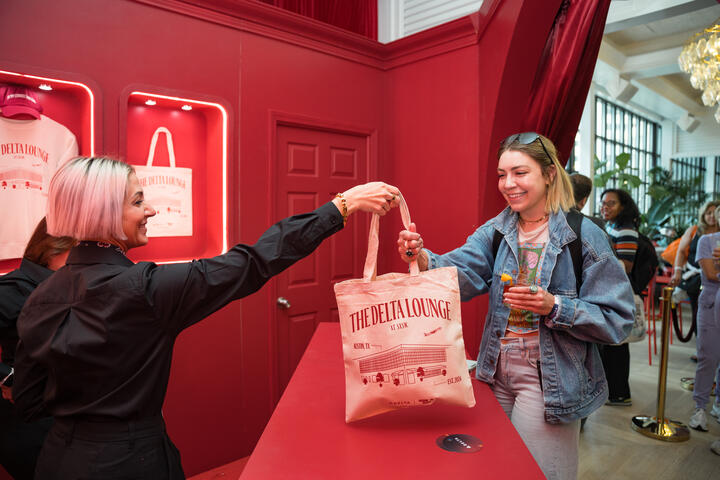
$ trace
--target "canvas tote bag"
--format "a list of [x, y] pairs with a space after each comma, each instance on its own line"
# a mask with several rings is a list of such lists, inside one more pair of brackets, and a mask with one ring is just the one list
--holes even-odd
[[[459, 288], [456, 267], [443, 267], [420, 273], [416, 260], [410, 263], [410, 274], [392, 273], [376, 276], [379, 224], [379, 215], [373, 215], [370, 228], [368, 250], [362, 279], [353, 279], [338, 283], [334, 287], [338, 305], [342, 336], [346, 383], [346, 423], [404, 407], [427, 405], [440, 402], [468, 407], [476, 405], [467, 365], [462, 330]], [[401, 195], [400, 208], [405, 229], [410, 224], [410, 215]]]
[[[153, 134], [150, 144], [146, 166], [134, 166], [136, 174], [144, 192], [145, 201], [156, 210], [156, 215], [147, 219], [148, 237], [192, 236], [192, 169], [176, 167], [174, 150], [171, 132], [165, 127], [158, 127]], [[161, 133], [165, 135], [170, 167], [152, 166], [158, 139]]]

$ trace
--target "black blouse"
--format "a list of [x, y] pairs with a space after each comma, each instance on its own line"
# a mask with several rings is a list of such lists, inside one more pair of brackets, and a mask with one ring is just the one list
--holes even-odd
[[159, 265], [149, 262], [132, 263], [117, 247], [106, 244], [84, 242], [72, 249], [66, 265], [35, 290], [28, 300], [18, 322], [20, 340], [17, 352], [14, 394], [17, 409], [26, 420], [49, 414], [58, 417], [73, 416], [113, 420], [137, 420], [160, 414], [168, 383], [174, 342], [179, 333], [232, 301], [256, 292], [272, 277], [314, 251], [325, 238], [343, 228], [342, 216], [331, 202], [311, 212], [294, 216], [279, 222], [266, 231], [254, 246], [237, 245], [224, 254], [187, 263]]
[[18, 337], [16, 323], [24, 304], [29, 296], [39, 284], [51, 275], [53, 271], [26, 259], [22, 259], [20, 267], [0, 277], [0, 348], [2, 352], [2, 362], [13, 367]]

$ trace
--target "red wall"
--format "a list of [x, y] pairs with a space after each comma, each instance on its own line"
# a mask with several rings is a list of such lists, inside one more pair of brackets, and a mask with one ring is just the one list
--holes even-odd
[[[487, 0], [480, 13], [386, 46], [255, 3], [201, 0], [215, 12], [192, 7], [183, 2], [142, 0], [5, 0], [0, 21], [0, 67], [38, 74], [69, 72], [91, 78], [101, 90], [102, 102], [97, 151], [112, 155], [120, 152], [123, 93], [131, 83], [221, 99], [230, 106], [229, 181], [230, 242], [253, 242], [274, 220], [268, 196], [271, 189], [270, 160], [273, 112], [296, 115], [332, 124], [354, 125], [377, 134], [377, 151], [371, 153], [372, 175], [400, 186], [428, 247], [441, 253], [461, 244], [469, 233], [503, 208], [494, 180], [495, 152], [498, 142], [520, 124], [532, 76], [556, 8], [549, 8], [548, 2]], [[182, 453], [186, 474], [190, 475], [249, 454], [271, 413], [275, 398], [273, 372], [274, 339], [269, 321], [275, 308], [272, 282], [257, 294], [232, 304], [182, 334], [177, 344], [170, 385], [164, 410], [170, 434]], [[468, 351], [476, 353], [486, 302], [476, 299], [463, 309]], [[380, 259], [380, 271], [404, 269], [395, 255], [395, 240], [400, 224], [397, 217], [384, 222], [381, 236], [387, 251]], [[164, 4], [183, 13], [149, 4]]]

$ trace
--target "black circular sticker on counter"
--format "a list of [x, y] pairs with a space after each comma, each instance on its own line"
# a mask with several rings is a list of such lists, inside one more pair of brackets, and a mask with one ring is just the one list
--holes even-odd
[[473, 453], [479, 451], [483, 445], [479, 439], [473, 436], [465, 434], [449, 434], [440, 436], [436, 440], [436, 444], [441, 448], [450, 452], [465, 453]]

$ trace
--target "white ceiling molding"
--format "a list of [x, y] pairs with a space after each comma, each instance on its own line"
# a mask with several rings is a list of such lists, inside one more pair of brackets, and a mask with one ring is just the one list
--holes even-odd
[[607, 19], [604, 33], [611, 33], [656, 21], [681, 15], [712, 6], [717, 6], [717, 0], [630, 0], [619, 2], [617, 0], [612, 3]]

